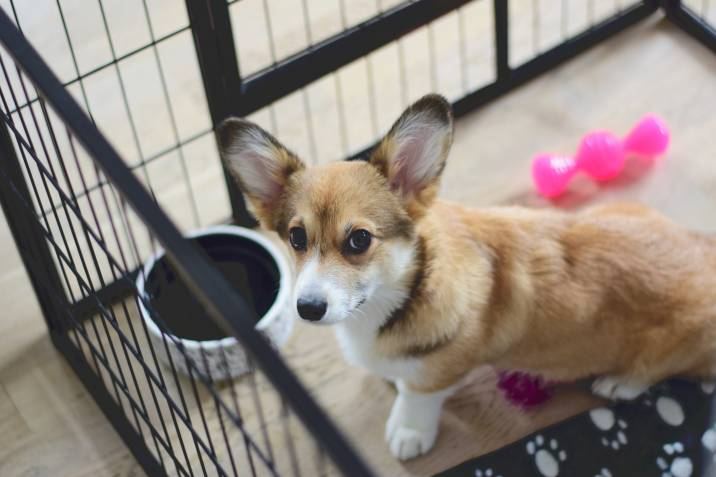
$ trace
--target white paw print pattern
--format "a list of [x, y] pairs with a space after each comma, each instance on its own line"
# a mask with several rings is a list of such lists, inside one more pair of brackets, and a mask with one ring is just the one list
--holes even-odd
[[489, 468], [484, 470], [478, 469], [475, 472], [475, 477], [503, 477], [502, 475], [498, 474], [495, 473], [492, 468]]
[[681, 455], [684, 451], [684, 447], [682, 443], [678, 442], [663, 445], [664, 455], [660, 456], [656, 459], [656, 464], [662, 472], [661, 477], [691, 477], [693, 470], [693, 465], [690, 459]]
[[601, 442], [604, 446], [617, 450], [625, 446], [629, 442], [626, 435], [627, 423], [622, 419], [617, 419], [612, 409], [602, 407], [590, 411], [589, 415], [594, 425], [602, 432]]
[[602, 468], [599, 473], [594, 476], [596, 477], [613, 477], [613, 474], [606, 468]]
[[685, 413], [680, 403], [671, 397], [662, 395], [656, 398], [655, 400], [649, 396], [642, 401], [648, 406], [655, 408], [660, 419], [669, 426], [676, 427], [682, 425], [685, 420]]
[[710, 427], [710, 428], [706, 430], [702, 436], [701, 441], [703, 446], [709, 451], [713, 454], [713, 461], [716, 462], [716, 445], [716, 423]]
[[716, 382], [710, 381], [703, 381], [700, 386], [701, 386], [702, 391], [706, 394], [713, 394], [713, 393], [716, 388]]
[[566, 461], [567, 455], [564, 450], [560, 450], [558, 442], [553, 438], [547, 443], [542, 435], [537, 435], [535, 438], [527, 443], [526, 448], [528, 454], [534, 457], [536, 467], [543, 477], [556, 477], [559, 475], [560, 463]]

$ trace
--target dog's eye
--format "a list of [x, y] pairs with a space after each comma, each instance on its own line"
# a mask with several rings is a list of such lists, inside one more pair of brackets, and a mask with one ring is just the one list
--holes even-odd
[[305, 229], [298, 227], [294, 227], [289, 230], [289, 240], [293, 248], [298, 251], [305, 251], [307, 247], [307, 238], [306, 234]]
[[359, 254], [365, 252], [369, 247], [372, 239], [371, 235], [368, 231], [363, 229], [358, 229], [360, 230], [353, 231], [350, 235], [347, 242], [347, 252], [354, 254]]

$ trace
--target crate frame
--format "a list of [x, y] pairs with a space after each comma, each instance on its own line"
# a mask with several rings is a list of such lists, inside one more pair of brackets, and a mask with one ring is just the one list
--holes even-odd
[[[219, 273], [209, 265], [201, 252], [186, 241], [116, 152], [15, 25], [9, 15], [0, 8], [0, 42], [39, 93], [43, 102], [52, 108], [120, 194], [165, 249], [172, 265], [219, 326], [228, 333], [238, 338], [284, 400], [344, 475], [370, 476], [373, 472], [274, 350], [254, 329], [252, 311]], [[283, 60], [266, 70], [244, 78], [240, 75], [227, 1], [185, 0], [213, 128], [230, 115], [245, 116], [362, 57], [428, 23], [466, 4], [471, 0], [418, 0], [401, 4]], [[78, 352], [60, 318], [68, 313], [81, 318], [90, 316], [131, 293], [133, 277], [116, 280], [75, 303], [64, 297], [62, 282], [39, 218], [26, 210], [34, 202], [13, 144], [13, 131], [5, 114], [0, 117], [0, 169], [5, 180], [0, 182], [0, 202], [44, 316], [52, 340], [148, 475], [162, 475], [167, 473], [91, 366], [86, 356]], [[644, 0], [514, 68], [509, 65], [509, 3], [505, 0], [493, 0], [496, 80], [462, 97], [452, 105], [458, 118], [552, 69], [662, 9], [668, 19], [716, 54], [716, 29], [678, 0]], [[255, 225], [237, 185], [225, 171], [233, 223], [246, 226]], [[369, 148], [347, 159], [364, 158]]]

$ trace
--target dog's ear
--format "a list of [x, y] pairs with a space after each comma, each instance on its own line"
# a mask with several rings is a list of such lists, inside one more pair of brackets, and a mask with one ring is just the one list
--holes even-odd
[[437, 193], [439, 178], [444, 167], [453, 138], [453, 122], [450, 104], [444, 97], [437, 95], [426, 95], [406, 109], [374, 151], [369, 160], [386, 178], [391, 188], [403, 201], [409, 213], [415, 217], [421, 215], [426, 207], [431, 203]]
[[248, 199], [256, 216], [264, 228], [277, 231], [282, 210], [282, 202], [287, 184], [290, 176], [305, 167], [298, 157], [279, 143], [273, 136], [257, 125], [245, 120], [230, 117], [219, 126], [217, 135], [222, 158]]

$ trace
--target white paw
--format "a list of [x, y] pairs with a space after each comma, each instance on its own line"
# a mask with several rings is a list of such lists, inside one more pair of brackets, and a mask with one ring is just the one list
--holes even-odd
[[385, 431], [385, 438], [393, 455], [401, 460], [407, 460], [428, 452], [433, 446], [437, 436], [442, 403], [448, 391], [430, 394], [422, 394], [412, 393], [403, 389], [399, 393], [394, 403], [387, 421]]
[[606, 468], [602, 468], [600, 471], [595, 477], [613, 477], [612, 473]]
[[537, 435], [534, 440], [528, 442], [526, 447], [528, 454], [534, 457], [536, 467], [543, 477], [556, 477], [559, 475], [560, 463], [566, 461], [567, 455], [565, 451], [559, 449], [559, 443], [553, 438], [547, 444], [542, 435]]
[[647, 386], [641, 386], [625, 383], [617, 378], [610, 376], [603, 376], [595, 380], [592, 385], [592, 391], [595, 395], [612, 400], [633, 400], [647, 390]]
[[684, 451], [684, 447], [682, 443], [678, 442], [663, 445], [663, 449], [665, 456], [659, 456], [656, 461], [657, 465], [662, 472], [662, 477], [691, 477], [693, 470], [693, 466], [692, 462], [689, 458], [681, 456]]
[[602, 433], [601, 443], [606, 447], [610, 447], [616, 451], [628, 443], [626, 432], [628, 425], [623, 419], [617, 419], [613, 411], [607, 408], [598, 408], [590, 411], [589, 415], [594, 424]]
[[423, 454], [430, 450], [435, 442], [436, 432], [429, 432], [403, 427], [397, 427], [388, 438], [388, 442], [390, 450], [393, 456], [401, 460], [408, 460]]

